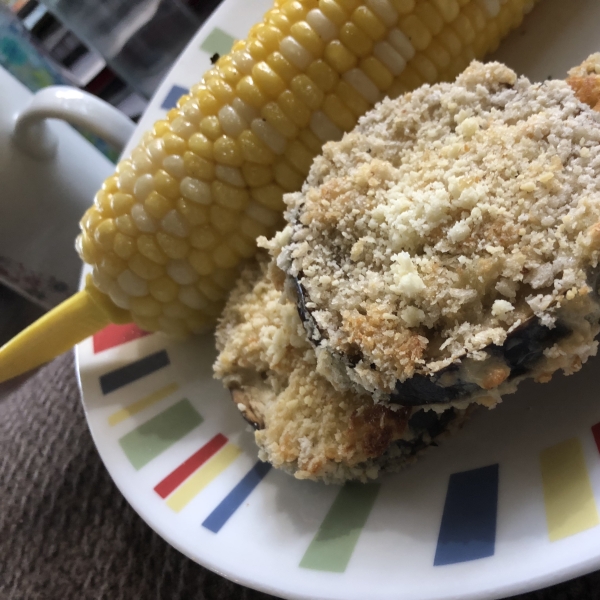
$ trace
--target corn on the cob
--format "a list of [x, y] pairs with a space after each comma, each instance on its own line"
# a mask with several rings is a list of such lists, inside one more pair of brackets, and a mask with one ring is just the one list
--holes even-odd
[[181, 335], [202, 330], [220, 312], [222, 302], [235, 279], [239, 263], [254, 255], [256, 237], [273, 233], [281, 219], [283, 193], [298, 190], [323, 142], [339, 138], [354, 126], [360, 116], [386, 95], [393, 97], [426, 83], [454, 78], [470, 61], [496, 48], [502, 36], [520, 23], [523, 16], [533, 5], [535, 0], [277, 0], [262, 22], [251, 29], [248, 40], [236, 43], [186, 96], [145, 136], [130, 157], [120, 162], [114, 175], [108, 178], [83, 218], [77, 246], [83, 260], [93, 266], [93, 283], [142, 328]]

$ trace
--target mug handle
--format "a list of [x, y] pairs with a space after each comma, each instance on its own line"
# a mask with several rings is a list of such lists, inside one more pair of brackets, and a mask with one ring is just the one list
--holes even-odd
[[16, 118], [12, 138], [18, 148], [30, 156], [40, 160], [48, 160], [55, 156], [58, 143], [57, 138], [48, 126], [46, 119], [60, 119], [77, 126], [83, 127], [115, 146], [118, 150], [122, 150], [134, 131], [135, 125], [129, 118], [113, 106], [91, 94], [70, 86], [49, 86], [34, 94], [29, 104]]

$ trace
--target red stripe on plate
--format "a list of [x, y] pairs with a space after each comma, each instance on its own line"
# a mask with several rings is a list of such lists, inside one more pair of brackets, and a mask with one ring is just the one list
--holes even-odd
[[160, 482], [156, 485], [154, 489], [161, 498], [165, 498], [170, 494], [211, 457], [227, 443], [227, 438], [223, 435], [219, 433], [197, 451]]
[[108, 326], [93, 336], [93, 349], [95, 354], [103, 351], [123, 344], [150, 334], [138, 328], [136, 324], [114, 325]]

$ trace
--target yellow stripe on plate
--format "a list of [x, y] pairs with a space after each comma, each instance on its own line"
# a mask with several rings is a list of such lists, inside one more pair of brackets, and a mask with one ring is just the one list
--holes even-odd
[[124, 408], [117, 411], [108, 417], [108, 422], [110, 426], [113, 426], [151, 406], [177, 391], [179, 387], [177, 383], [172, 383], [137, 401]]
[[543, 450], [540, 456], [545, 506], [550, 541], [557, 541], [599, 525], [600, 521], [587, 469], [581, 444], [577, 437]]
[[210, 483], [234, 461], [238, 457], [241, 452], [240, 448], [232, 444], [228, 444], [197, 471], [186, 480], [182, 485], [169, 496], [166, 502], [169, 507], [176, 512], [180, 511], [205, 487]]

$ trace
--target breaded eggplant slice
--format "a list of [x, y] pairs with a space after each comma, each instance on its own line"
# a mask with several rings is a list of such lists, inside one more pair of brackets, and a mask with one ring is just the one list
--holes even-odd
[[336, 483], [352, 480], [364, 481], [375, 478], [381, 471], [395, 471], [412, 462], [418, 453], [461, 425], [467, 412], [452, 408], [440, 414], [399, 407], [393, 408], [375, 404], [370, 395], [338, 391], [325, 379], [315, 372], [316, 360], [314, 348], [308, 341], [294, 303], [282, 301], [281, 294], [270, 277], [265, 253], [258, 263], [246, 268], [230, 298], [217, 328], [217, 345], [220, 352], [215, 364], [215, 373], [231, 391], [232, 397], [245, 419], [253, 425], [260, 458], [300, 478]]
[[287, 195], [289, 225], [269, 243], [278, 265], [286, 272], [288, 296], [294, 298], [318, 358], [318, 371], [338, 389], [370, 393], [377, 402], [445, 409], [449, 405], [464, 407], [473, 401], [492, 407], [525, 377], [547, 382], [558, 369], [573, 374], [597, 349], [600, 314], [597, 285], [600, 244], [600, 115], [592, 109], [598, 102], [600, 55], [594, 55], [571, 73], [570, 81], [548, 81], [533, 84], [499, 63], [473, 63], [455, 82], [423, 87], [396, 100], [384, 100], [360, 120], [357, 128], [338, 142], [328, 143], [315, 163], [301, 192]]

